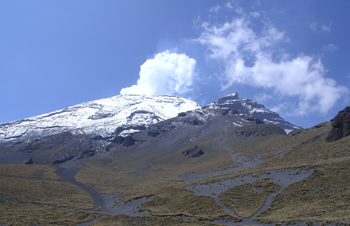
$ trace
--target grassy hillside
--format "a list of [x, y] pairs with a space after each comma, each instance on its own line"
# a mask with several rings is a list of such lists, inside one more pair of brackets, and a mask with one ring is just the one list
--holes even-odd
[[[87, 160], [81, 165], [75, 179], [86, 186], [96, 189], [105, 194], [111, 194], [116, 198], [113, 202], [117, 206], [129, 201], [144, 197], [149, 197], [146, 201], [136, 207], [134, 212], [137, 216], [102, 214], [100, 209], [85, 211], [93, 207], [93, 201], [87, 193], [72, 184], [62, 181], [55, 171], [56, 167], [40, 165], [10, 165], [0, 164], [1, 223], [18, 225], [39, 223], [50, 224], [74, 224], [99, 218], [90, 225], [213, 225], [228, 222], [239, 222], [239, 224], [281, 223], [296, 224], [303, 222], [310, 224], [315, 222], [341, 224], [350, 224], [350, 183], [349, 177], [350, 151], [350, 135], [334, 142], [326, 142], [325, 139], [331, 128], [331, 124], [327, 122], [308, 129], [303, 129], [286, 134], [268, 132], [272, 127], [264, 125], [250, 125], [244, 128], [226, 127], [220, 130], [182, 132], [190, 139], [177, 139], [175, 133], [149, 140], [141, 141], [130, 147], [125, 147], [115, 144], [109, 147], [110, 151]], [[195, 158], [184, 156], [182, 152], [197, 145], [205, 154]], [[71, 209], [59, 209], [67, 206]]]

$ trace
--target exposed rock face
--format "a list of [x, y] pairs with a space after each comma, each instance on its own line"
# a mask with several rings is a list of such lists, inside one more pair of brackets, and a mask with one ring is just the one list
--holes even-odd
[[[216, 105], [208, 105], [198, 109], [181, 113], [179, 113], [177, 117], [172, 118], [149, 126], [147, 129], [147, 135], [150, 137], [156, 137], [172, 130], [180, 130], [184, 127], [189, 126], [194, 127], [198, 127], [205, 126], [211, 123], [212, 120], [218, 120], [222, 123], [233, 127], [238, 126], [240, 127], [245, 125], [254, 124], [262, 124], [261, 120], [252, 117], [247, 115], [238, 115], [237, 111], [228, 109], [222, 109]], [[220, 130], [220, 126], [224, 126], [220, 124], [217, 129]]]
[[23, 142], [13, 146], [9, 150], [10, 153], [23, 153], [32, 154], [36, 156], [35, 160], [33, 156], [33, 161], [37, 162], [40, 164], [58, 164], [74, 159], [74, 160], [86, 158], [90, 158], [96, 154], [96, 148], [101, 148], [102, 144], [100, 140], [93, 139], [92, 137], [85, 135], [75, 135], [70, 132], [65, 132], [63, 133], [57, 134], [41, 138], [28, 143]]
[[328, 142], [332, 142], [340, 139], [349, 135], [350, 135], [350, 105], [343, 110], [338, 112], [338, 114], [331, 120], [332, 124], [332, 128], [331, 130], [328, 134], [326, 138], [327, 143]]
[[237, 128], [234, 132], [234, 134], [238, 137], [246, 137], [265, 136], [277, 134], [283, 135], [286, 134], [285, 131], [278, 126], [277, 125], [265, 124], [263, 125], [258, 125], [260, 126], [254, 125], [253, 125], [242, 127]]
[[204, 155], [204, 153], [197, 145], [192, 148], [190, 148], [182, 152], [182, 155], [186, 156], [190, 158], [200, 157], [200, 156]]

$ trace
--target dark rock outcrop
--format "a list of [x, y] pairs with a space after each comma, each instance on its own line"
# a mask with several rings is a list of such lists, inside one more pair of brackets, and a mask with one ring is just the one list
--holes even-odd
[[24, 163], [27, 164], [35, 164], [36, 162], [31, 158], [29, 159]]
[[71, 160], [77, 156], [71, 155], [67, 155], [69, 156], [64, 157], [61, 159], [56, 160], [51, 164], [53, 165], [57, 165], [65, 162]]
[[[150, 126], [148, 130], [147, 131], [147, 135], [151, 137], [156, 137], [162, 133], [164, 133], [171, 130], [175, 129], [175, 126], [171, 124], [172, 120], [171, 118], [170, 120], [166, 120]], [[185, 116], [180, 116], [183, 117]]]
[[120, 136], [116, 136], [113, 140], [112, 142], [118, 144], [123, 144], [124, 140], [124, 137]]
[[184, 123], [194, 126], [200, 125], [204, 125], [206, 123], [204, 122], [203, 121], [196, 117], [188, 117], [184, 119], [183, 122]]
[[113, 141], [113, 143], [119, 144], [123, 144], [122, 145], [127, 147], [130, 146], [134, 145], [136, 141], [132, 136], [128, 136], [124, 137], [120, 136], [116, 136]]
[[129, 147], [127, 146], [131, 146], [135, 144], [136, 140], [132, 138], [134, 137], [131, 136], [127, 136], [126, 138], [125, 136], [124, 142], [124, 146]]
[[159, 135], [160, 135], [160, 131], [155, 130], [152, 130], [148, 131], [148, 136], [155, 137]]
[[182, 155], [186, 156], [190, 158], [200, 157], [200, 156], [204, 155], [204, 153], [197, 145], [192, 148], [190, 148], [182, 152]]
[[338, 112], [338, 114], [331, 120], [332, 124], [332, 128], [331, 130], [328, 134], [326, 138], [327, 143], [328, 142], [332, 142], [340, 139], [349, 135], [350, 135], [350, 105], [343, 110]]
[[221, 112], [222, 115], [226, 115], [231, 111], [228, 109], [222, 109]]
[[182, 112], [178, 114], [178, 117], [183, 117], [187, 115], [187, 113], [183, 112]]
[[247, 115], [240, 115], [240, 117], [248, 121], [252, 121], [256, 124], [263, 124], [265, 123], [258, 118], [255, 118], [251, 116]]

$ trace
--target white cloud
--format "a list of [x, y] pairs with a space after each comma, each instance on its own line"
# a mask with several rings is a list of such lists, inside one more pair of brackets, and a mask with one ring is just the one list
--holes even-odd
[[321, 31], [330, 32], [331, 30], [331, 28], [332, 22], [329, 23], [329, 25], [321, 25], [321, 27], [322, 28], [318, 29], [318, 22], [311, 22], [313, 23], [309, 23], [311, 24], [309, 25], [312, 30], [315, 31]]
[[273, 99], [273, 96], [265, 93], [262, 93], [258, 95], [254, 95], [256, 96], [254, 98], [257, 102], [262, 103], [269, 99]]
[[334, 44], [327, 44], [329, 45], [325, 45], [324, 48], [325, 50], [329, 51], [333, 51], [338, 50], [338, 46], [337, 46]]
[[165, 51], [157, 54], [153, 59], [147, 60], [140, 68], [139, 78], [136, 85], [132, 85], [131, 87], [123, 88], [120, 92], [120, 94], [144, 94], [148, 95], [171, 94], [182, 94], [186, 92], [191, 90], [191, 87], [196, 76], [195, 69], [196, 61], [184, 54], [170, 53], [169, 51]]
[[331, 27], [332, 23], [331, 21], [328, 26], [326, 25], [322, 25], [321, 28], [322, 31], [330, 32], [331, 31]]
[[259, 17], [260, 15], [261, 14], [257, 12], [254, 12], [250, 13], [251, 16], [255, 18]]
[[234, 8], [233, 7], [231, 3], [232, 2], [228, 2], [227, 4], [226, 2], [226, 7], [230, 9]]
[[287, 105], [287, 103], [282, 103], [278, 105], [270, 108], [270, 110], [275, 112], [279, 112], [283, 111], [288, 108]]
[[313, 31], [317, 31], [317, 22], [312, 22], [311, 24], [310, 22], [310, 27]]
[[274, 27], [273, 25], [265, 23], [261, 33], [256, 33], [251, 27], [251, 18], [245, 14], [226, 23], [217, 25], [203, 24], [203, 31], [200, 38], [196, 40], [207, 46], [210, 52], [209, 57], [216, 60], [223, 62], [225, 66], [222, 89], [226, 89], [236, 83], [273, 90], [276, 95], [281, 96], [297, 97], [297, 108], [292, 110], [294, 115], [304, 115], [313, 112], [320, 112], [325, 113], [334, 106], [335, 102], [343, 95], [348, 92], [347, 88], [337, 85], [335, 80], [324, 77], [326, 72], [319, 58], [302, 54], [292, 57], [287, 54], [281, 54], [280, 59], [276, 60], [273, 56], [274, 53], [279, 53], [275, 49], [276, 44], [286, 39], [285, 34]]
[[209, 10], [211, 12], [215, 12], [216, 13], [220, 10], [221, 6], [217, 5], [213, 7]]

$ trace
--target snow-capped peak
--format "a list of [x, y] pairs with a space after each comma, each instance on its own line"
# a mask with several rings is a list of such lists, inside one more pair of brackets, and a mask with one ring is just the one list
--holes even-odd
[[119, 95], [108, 98], [101, 99], [80, 104], [49, 113], [29, 118], [7, 123], [0, 124], [0, 141], [10, 141], [15, 139], [26, 140], [30, 140], [39, 137], [46, 136], [68, 131], [78, 134], [85, 134], [98, 135], [104, 137], [108, 137], [115, 133], [118, 135], [127, 135], [138, 131], [147, 127], [152, 124], [177, 116], [178, 113], [196, 109], [201, 107], [198, 103], [181, 97], [169, 95], [150, 96], [142, 95]]

